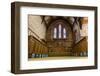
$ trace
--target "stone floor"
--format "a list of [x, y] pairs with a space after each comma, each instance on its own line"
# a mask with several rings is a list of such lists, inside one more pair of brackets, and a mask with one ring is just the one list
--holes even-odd
[[38, 58], [30, 58], [27, 60], [31, 61], [36, 60], [34, 61], [46, 60], [58, 60], [61, 59], [59, 60], [64, 59], [84, 59], [85, 58], [85, 59], [89, 57], [83, 57], [70, 56], [64, 56], [62, 57], [50, 57]]

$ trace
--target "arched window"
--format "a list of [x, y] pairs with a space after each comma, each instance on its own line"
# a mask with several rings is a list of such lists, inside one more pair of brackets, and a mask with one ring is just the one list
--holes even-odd
[[52, 37], [57, 38], [57, 28], [54, 28], [54, 35], [53, 33], [54, 36]]
[[67, 33], [66, 29], [62, 24], [58, 24], [55, 28], [54, 26], [53, 33], [53, 38], [56, 39], [66, 39], [67, 35], [66, 37]]
[[66, 36], [66, 30], [67, 29], [63, 28], [63, 37], [65, 40]]
[[59, 29], [58, 33], [59, 39], [62, 38], [62, 32], [61, 34], [62, 26], [60, 23], [59, 26], [58, 24]]

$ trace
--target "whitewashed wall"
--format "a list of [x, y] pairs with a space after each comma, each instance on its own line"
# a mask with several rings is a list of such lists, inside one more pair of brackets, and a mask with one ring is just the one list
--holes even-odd
[[46, 36], [45, 32], [46, 34], [46, 26], [42, 23], [41, 25], [42, 20], [40, 16], [30, 15], [28, 16], [29, 22], [28, 20], [29, 27], [33, 32], [39, 36], [39, 38], [44, 39], [45, 39], [45, 34]]

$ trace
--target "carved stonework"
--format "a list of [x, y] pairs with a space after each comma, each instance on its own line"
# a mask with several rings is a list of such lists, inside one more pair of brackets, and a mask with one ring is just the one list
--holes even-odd
[[[73, 40], [72, 35], [72, 31], [70, 25], [66, 22], [62, 20], [57, 20], [55, 21], [50, 25], [48, 29], [46, 39], [47, 37], [47, 44], [49, 48], [49, 56], [67, 56], [71, 55], [71, 51], [73, 42], [72, 38]], [[53, 28], [56, 26], [58, 26], [56, 25], [60, 23], [63, 27], [65, 27], [67, 31], [67, 34], [66, 39], [61, 39], [63, 38], [59, 39], [54, 39], [53, 36]]]

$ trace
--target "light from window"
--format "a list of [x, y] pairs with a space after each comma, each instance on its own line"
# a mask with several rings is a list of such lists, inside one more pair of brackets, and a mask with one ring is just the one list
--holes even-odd
[[54, 38], [57, 38], [57, 28], [54, 28]]
[[66, 36], [66, 30], [67, 29], [63, 28], [63, 37], [65, 40]]
[[67, 33], [65, 26], [64, 28], [60, 23], [58, 26], [54, 27], [53, 32], [53, 38], [56, 39], [66, 39], [67, 35], [66, 37]]
[[61, 38], [61, 33], [62, 35], [61, 31], [62, 27], [61, 29], [61, 24], [59, 24], [59, 31], [58, 35], [59, 33], [59, 38]]

